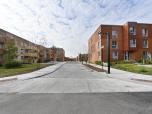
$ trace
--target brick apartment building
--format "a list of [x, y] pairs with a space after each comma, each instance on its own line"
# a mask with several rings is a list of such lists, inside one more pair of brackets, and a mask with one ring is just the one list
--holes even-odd
[[[9, 42], [10, 41], [14, 42], [14, 46], [17, 47], [18, 51], [17, 49], [17, 55], [16, 60], [18, 60], [24, 63], [33, 63], [42, 62], [46, 62], [51, 60], [51, 55], [52, 51], [51, 51], [52, 49], [51, 48], [47, 48], [43, 46], [35, 44], [29, 41], [17, 36], [13, 34], [8, 32], [1, 29], [0, 30], [0, 64], [4, 63], [5, 62], [4, 60], [5, 50], [6, 46]], [[64, 56], [65, 54], [64, 49], [60, 48], [56, 48], [55, 51], [55, 60], [58, 61], [64, 61]]]
[[8, 42], [9, 44], [9, 41], [14, 42], [14, 46], [17, 47], [17, 55], [16, 59], [24, 63], [36, 63], [38, 60], [39, 54], [38, 56], [39, 50], [36, 44], [33, 43], [24, 39], [13, 34], [8, 32], [1, 29], [0, 30], [0, 47], [1, 53], [0, 51], [1, 56], [0, 54], [0, 60], [2, 64], [4, 61], [4, 56], [5, 48]]
[[119, 60], [117, 61], [128, 60], [139, 61], [143, 59], [147, 59], [151, 60], [152, 56], [152, 24], [141, 23], [133, 22], [127, 22], [126, 24], [122, 25], [100, 25], [88, 41], [88, 45], [89, 49], [88, 48], [89, 60], [90, 62], [101, 61], [107, 62], [108, 51], [107, 40], [107, 35], [102, 35], [98, 32], [105, 33], [109, 32], [110, 34], [110, 48], [111, 56], [110, 54], [111, 61]]
[[50, 57], [51, 61], [64, 61], [65, 57], [65, 52], [63, 48], [58, 48], [53, 46], [53, 47], [50, 48]]

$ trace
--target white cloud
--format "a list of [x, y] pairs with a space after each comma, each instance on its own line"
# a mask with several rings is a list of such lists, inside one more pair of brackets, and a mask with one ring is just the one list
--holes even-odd
[[136, 21], [143, 22], [152, 23], [152, 11], [151, 13], [152, 6], [150, 5], [152, 2], [151, 0], [42, 0], [1, 0], [0, 3], [0, 28], [4, 29], [31, 41], [39, 43], [44, 37], [49, 45], [50, 46], [55, 45], [59, 47], [64, 47], [67, 56], [75, 56], [81, 52], [86, 52], [87, 50], [88, 39], [91, 35], [101, 23], [108, 24], [122, 24], [128, 21]]

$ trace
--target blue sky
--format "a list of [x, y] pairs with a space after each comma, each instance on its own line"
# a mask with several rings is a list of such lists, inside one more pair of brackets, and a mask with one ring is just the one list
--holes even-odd
[[49, 47], [53, 45], [64, 48], [67, 56], [75, 56], [79, 53], [87, 52], [87, 46], [88, 42], [87, 42], [89, 38], [100, 24], [123, 24], [129, 21], [135, 21], [148, 23], [152, 23], [152, 0], [0, 0], [0, 28], [6, 30], [22, 37], [33, 42], [37, 43], [42, 44]]

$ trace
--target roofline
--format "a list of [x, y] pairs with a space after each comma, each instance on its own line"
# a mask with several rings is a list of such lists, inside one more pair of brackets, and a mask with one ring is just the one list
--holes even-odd
[[12, 33], [0, 28], [0, 31], [3, 31], [16, 37], [17, 38], [19, 38], [26, 41], [31, 43], [35, 45], [39, 45], [35, 43], [25, 39], [26, 38], [23, 38]]

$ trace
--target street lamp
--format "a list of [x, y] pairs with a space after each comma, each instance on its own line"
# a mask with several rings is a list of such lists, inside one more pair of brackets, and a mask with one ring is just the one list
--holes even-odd
[[[108, 44], [108, 72], [107, 73], [110, 74], [110, 33], [109, 32], [103, 33], [102, 32], [98, 32], [98, 35], [102, 36], [101, 35], [107, 35], [107, 44]], [[103, 55], [102, 55], [102, 59], [103, 59]], [[102, 60], [102, 62], [104, 61]], [[100, 48], [103, 49], [103, 48]], [[103, 53], [103, 52], [102, 53]], [[103, 63], [102, 64], [103, 64]]]
[[103, 69], [103, 51], [104, 45], [101, 45], [101, 50], [102, 56], [101, 54], [102, 66], [102, 71]]

